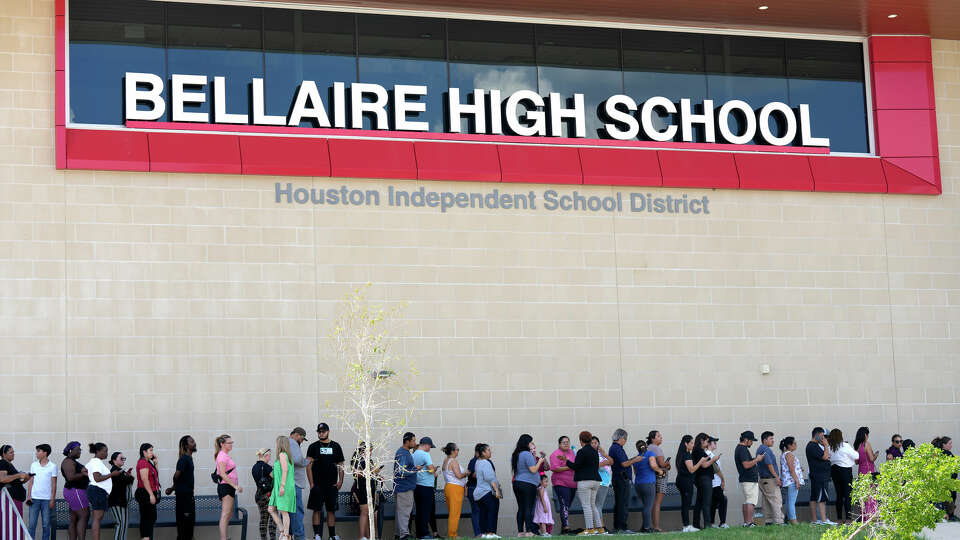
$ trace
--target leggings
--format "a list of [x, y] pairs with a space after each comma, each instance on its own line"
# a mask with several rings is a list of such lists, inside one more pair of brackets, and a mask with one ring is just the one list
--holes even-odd
[[720, 486], [713, 487], [711, 510], [711, 523], [714, 522], [713, 515], [719, 513], [719, 523], [724, 524], [727, 520], [727, 514], [728, 500]]
[[110, 509], [116, 522], [114, 540], [126, 540], [127, 536], [128, 522], [128, 508], [125, 506], [112, 506]]
[[713, 479], [712, 476], [702, 476], [694, 478], [697, 486], [696, 511], [694, 520], [695, 526], [703, 525], [696, 528], [709, 528], [712, 523], [712, 496], [713, 490], [712, 483]]
[[836, 507], [838, 520], [848, 520], [852, 519], [851, 502], [851, 486], [853, 478], [852, 467], [842, 467], [835, 465], [831, 465], [831, 477], [833, 481], [836, 492]]
[[676, 480], [676, 484], [681, 496], [681, 514], [682, 522], [685, 527], [690, 525], [690, 509], [692, 504], [693, 498], [694, 485], [693, 478], [689, 476], [678, 476]]
[[593, 480], [583, 480], [578, 482], [577, 495], [582, 507], [585, 523], [585, 528], [589, 530], [600, 527], [601, 521], [599, 510], [596, 505], [596, 499], [598, 490], [601, 482]]
[[528, 482], [519, 481], [513, 480], [512, 485], [518, 506], [516, 517], [518, 532], [535, 532], [539, 533], [539, 527], [534, 522], [534, 512], [537, 496], [537, 486]]
[[[140, 511], [140, 522], [139, 529], [141, 538], [153, 538], [153, 531], [157, 518], [157, 508], [156, 504], [151, 504], [149, 500], [149, 492], [143, 488], [138, 488], [135, 492], [135, 498], [138, 503]], [[159, 499], [158, 493], [154, 496]]]
[[254, 498], [259, 510], [260, 519], [259, 520], [259, 528], [261, 540], [276, 540], [276, 524], [271, 518], [268, 511], [268, 505], [271, 491]]
[[642, 484], [635, 484], [635, 490], [642, 503], [642, 523], [641, 532], [648, 529], [652, 528], [652, 511], [655, 499], [656, 483], [644, 483]]
[[562, 529], [569, 529], [569, 509], [578, 488], [572, 488], [565, 486], [554, 485], [553, 488], [555, 496], [558, 502], [558, 513], [561, 521]]

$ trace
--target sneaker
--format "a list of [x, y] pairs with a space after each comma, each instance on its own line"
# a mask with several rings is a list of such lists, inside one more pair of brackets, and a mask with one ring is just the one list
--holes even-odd
[[592, 529], [586, 529], [582, 531], [578, 533], [577, 532], [577, 536], [588, 536], [593, 534]]
[[697, 532], [700, 530], [690, 525], [688, 525], [681, 530], [681, 532], [685, 533], [692, 532]]
[[832, 521], [828, 519], [821, 521], [821, 524], [830, 526], [837, 525], [837, 523]]
[[615, 534], [622, 535], [633, 535], [638, 533], [629, 529], [621, 529], [623, 530], [615, 531]]
[[725, 523], [722, 523], [719, 527], [719, 528], [724, 529], [728, 529], [729, 527], [729, 525]]

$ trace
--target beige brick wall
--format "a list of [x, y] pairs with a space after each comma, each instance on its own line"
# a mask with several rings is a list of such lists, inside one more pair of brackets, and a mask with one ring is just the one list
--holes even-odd
[[[736, 433], [748, 428], [804, 437], [813, 425], [840, 426], [851, 438], [858, 425], [870, 425], [880, 448], [894, 430], [921, 442], [939, 434], [959, 435], [955, 358], [960, 350], [960, 55], [957, 41], [933, 42], [944, 191], [942, 197], [689, 190], [690, 196], [710, 196], [712, 213], [707, 217], [461, 210], [442, 214], [414, 209], [314, 207], [274, 204], [273, 177], [56, 171], [53, 150], [53, 1], [1, 0], [0, 8], [0, 337], [0, 442], [16, 444], [18, 466], [27, 467], [34, 443], [100, 440], [132, 454], [142, 440], [157, 444], [168, 484], [178, 436], [189, 431], [199, 442], [199, 491], [213, 492], [203, 478], [211, 463], [212, 438], [223, 431], [234, 435], [243, 467], [280, 432], [330, 419], [323, 406], [337, 397], [324, 340], [337, 302], [352, 286], [371, 281], [376, 299], [408, 302], [402, 351], [422, 367], [425, 396], [413, 429], [441, 443], [491, 441], [505, 482], [509, 450], [520, 432], [530, 432], [544, 449], [559, 435], [590, 429], [606, 438], [621, 425], [635, 438], [653, 427], [663, 430], [670, 452], [681, 434], [708, 431], [721, 437], [728, 472]], [[306, 187], [387, 186], [388, 182], [316, 178], [297, 181]], [[435, 189], [484, 189], [479, 185], [429, 183]], [[512, 502], [500, 513], [504, 527], [512, 530]], [[612, 189], [588, 186], [580, 191], [603, 195]], [[741, 500], [730, 488], [732, 517]], [[516, 193], [541, 187], [505, 186]], [[773, 373], [762, 377], [760, 364], [770, 364]], [[349, 436], [335, 432], [350, 452]], [[410, 190], [416, 182], [389, 183]]]

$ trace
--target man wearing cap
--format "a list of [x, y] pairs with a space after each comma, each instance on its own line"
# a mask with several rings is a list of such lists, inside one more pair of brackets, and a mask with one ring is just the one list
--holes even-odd
[[290, 435], [290, 457], [294, 466], [294, 472], [296, 499], [296, 510], [294, 514], [290, 516], [291, 520], [290, 531], [295, 540], [305, 540], [304, 521], [303, 490], [309, 486], [307, 479], [306, 470], [309, 461], [304, 457], [301, 449], [301, 445], [306, 439], [306, 432], [304, 428], [298, 426], [293, 429]]
[[435, 485], [435, 475], [438, 469], [433, 464], [429, 451], [435, 447], [431, 437], [422, 437], [419, 442], [418, 448], [413, 454], [413, 462], [418, 471], [414, 493], [416, 526], [416, 533], [418, 538], [433, 538], [429, 527], [430, 521], [435, 509], [434, 499]]
[[310, 489], [307, 507], [313, 511], [312, 517], [313, 531], [315, 535], [315, 540], [322, 540], [323, 509], [326, 508], [329, 539], [334, 540], [340, 540], [335, 531], [335, 513], [338, 508], [338, 493], [342, 485], [344, 476], [343, 465], [345, 460], [341, 447], [337, 442], [330, 440], [330, 428], [325, 422], [317, 425], [318, 440], [310, 445], [307, 452], [307, 466], [306, 471]]
[[756, 440], [754, 433], [750, 431], [745, 431], [740, 436], [740, 441], [734, 453], [735, 464], [737, 468], [739, 480], [744, 498], [744, 502], [742, 507], [744, 527], [754, 527], [754, 509], [759, 500], [759, 480], [757, 464], [764, 459], [762, 454], [752, 458], [749, 449]]
[[773, 432], [766, 431], [761, 434], [761, 444], [757, 452], [758, 457], [763, 456], [763, 460], [759, 467], [760, 482], [759, 486], [763, 500], [762, 505], [765, 524], [784, 524], [782, 505], [781, 482], [776, 455], [773, 448], [775, 436]]
[[410, 452], [417, 446], [415, 434], [407, 431], [403, 436], [402, 446], [395, 452], [394, 467], [394, 495], [396, 506], [395, 526], [399, 540], [406, 540], [410, 538], [409, 527], [410, 518], [414, 505], [414, 494], [417, 478], [417, 470]]

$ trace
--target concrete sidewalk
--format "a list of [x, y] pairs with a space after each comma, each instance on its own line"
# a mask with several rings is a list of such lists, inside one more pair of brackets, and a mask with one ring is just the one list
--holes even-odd
[[951, 540], [960, 539], [960, 522], [951, 522], [947, 523], [940, 523], [934, 530], [926, 529], [920, 534], [927, 540]]

